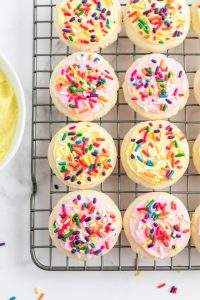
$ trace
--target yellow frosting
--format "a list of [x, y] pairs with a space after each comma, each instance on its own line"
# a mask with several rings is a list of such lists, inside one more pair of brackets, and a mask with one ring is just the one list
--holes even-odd
[[81, 123], [70, 124], [60, 130], [56, 137], [53, 153], [54, 159], [56, 163], [57, 169], [60, 175], [66, 182], [80, 185], [93, 183], [98, 184], [99, 180], [101, 181], [112, 172], [115, 162], [113, 152], [114, 144], [111, 138], [105, 130], [93, 123], [79, 122]]
[[126, 150], [127, 161], [131, 171], [141, 178], [146, 180], [147, 182], [157, 184], [170, 180], [177, 180], [188, 161], [189, 152], [187, 140], [181, 130], [174, 125], [167, 122], [153, 121], [140, 123], [139, 130], [137, 126], [136, 129], [132, 131], [129, 143]]
[[16, 129], [16, 125], [18, 117], [18, 107], [15, 93], [13, 88], [2, 71], [0, 71], [0, 162], [3, 161], [7, 154], [12, 144]]
[[100, 41], [104, 40], [113, 33], [113, 29], [115, 29], [117, 24], [119, 20], [118, 11], [118, 5], [112, 0], [105, 0], [99, 1], [89, 0], [83, 4], [81, 0], [63, 0], [60, 4], [58, 10], [58, 25], [60, 29], [64, 38], [74, 43], [78, 42], [84, 44], [97, 43]]
[[179, 39], [183, 34], [187, 25], [188, 20], [187, 15], [187, 10], [182, 1], [178, 0], [165, 0], [161, 1], [153, 0], [145, 1], [147, 0], [130, 0], [129, 9], [128, 7], [127, 15], [130, 20], [130, 25], [135, 32], [143, 39], [155, 44], [163, 44], [167, 42]]

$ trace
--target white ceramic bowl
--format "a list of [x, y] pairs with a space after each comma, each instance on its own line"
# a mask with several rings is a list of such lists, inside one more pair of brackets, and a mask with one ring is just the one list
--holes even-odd
[[4, 169], [7, 164], [9, 163], [16, 153], [20, 145], [23, 135], [24, 131], [26, 114], [25, 99], [23, 90], [21, 84], [17, 75], [15, 71], [5, 57], [0, 54], [0, 69], [5, 75], [10, 83], [14, 89], [16, 96], [17, 101], [18, 103], [19, 113], [16, 131], [13, 143], [10, 148], [6, 156], [2, 162], [0, 164], [0, 171]]

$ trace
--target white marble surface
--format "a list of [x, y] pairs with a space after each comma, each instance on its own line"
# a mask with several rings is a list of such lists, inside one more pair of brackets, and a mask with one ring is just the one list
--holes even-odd
[[[32, 0], [14, 0], [6, 1], [0, 0], [0, 51], [4, 53], [16, 70], [21, 80], [25, 92], [27, 107], [27, 114], [26, 129], [23, 142], [14, 160], [9, 165], [4, 172], [0, 174], [0, 241], [6, 241], [6, 247], [0, 248], [0, 300], [6, 300], [15, 295], [18, 300], [27, 300], [38, 299], [33, 290], [34, 286], [40, 288], [46, 295], [45, 299], [51, 300], [60, 299], [76, 299], [90, 296], [94, 299], [107, 299], [111, 297], [117, 299], [122, 299], [123, 297], [145, 299], [148, 297], [155, 299], [170, 299], [174, 297], [177, 299], [197, 299], [200, 272], [151, 272], [144, 273], [139, 277], [135, 277], [133, 272], [100, 273], [102, 272], [90, 273], [45, 272], [39, 269], [32, 263], [29, 252], [29, 200], [31, 191], [30, 168], [30, 148], [31, 104], [32, 32]], [[180, 290], [177, 295], [170, 295], [168, 291], [169, 286], [175, 284]], [[168, 284], [168, 288], [160, 290], [156, 289], [156, 285], [163, 281]]]

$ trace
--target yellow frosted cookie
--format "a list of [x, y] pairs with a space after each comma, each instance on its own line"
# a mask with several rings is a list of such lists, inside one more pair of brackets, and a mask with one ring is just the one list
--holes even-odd
[[152, 121], [142, 122], [131, 128], [125, 136], [121, 148], [121, 156], [122, 164], [129, 178], [135, 182], [147, 188], [155, 189], [159, 190], [170, 186], [179, 180], [187, 169], [189, 161], [189, 150], [188, 143], [185, 136], [181, 130], [173, 124], [162, 120], [157, 121]]
[[94, 187], [103, 182], [112, 172], [116, 163], [117, 154], [115, 145], [113, 139], [107, 131], [95, 123], [83, 122], [69, 124], [60, 130], [58, 132], [53, 138], [49, 146], [48, 157], [50, 166], [58, 178], [65, 184], [75, 189], [85, 189]]
[[179, 45], [183, 42], [186, 37], [190, 26], [190, 11], [187, 2], [184, 0], [165, 0], [161, 1], [157, 0], [129, 0], [126, 6], [124, 13], [124, 22], [126, 31], [129, 38], [136, 46], [147, 51], [152, 52], [164, 52]]
[[93, 51], [97, 52], [100, 48], [104, 48], [115, 42], [121, 29], [122, 16], [120, 4], [119, 4], [118, 0], [104, 0], [100, 1], [96, 0], [59, 0], [56, 7], [54, 20], [55, 26], [59, 35], [60, 39], [64, 41], [66, 45], [81, 51]]

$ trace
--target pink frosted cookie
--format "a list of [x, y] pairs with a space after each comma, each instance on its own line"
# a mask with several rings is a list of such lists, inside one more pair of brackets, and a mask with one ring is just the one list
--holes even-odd
[[95, 191], [89, 190], [71, 192], [64, 196], [58, 203], [53, 210], [49, 220], [49, 227], [50, 235], [58, 249], [60, 250], [66, 255], [70, 257], [82, 260], [86, 260], [104, 255], [112, 249], [116, 243], [122, 227], [122, 223], [120, 211], [112, 200], [105, 194]]
[[187, 78], [182, 66], [177, 61], [162, 54], [150, 54], [136, 60], [128, 70], [126, 74], [123, 89], [126, 102], [139, 114], [145, 118], [154, 120], [159, 119], [165, 119], [171, 117], [179, 112], [185, 105], [189, 96], [189, 86]]
[[144, 194], [135, 199], [125, 212], [123, 222], [125, 233], [133, 251], [145, 258], [154, 259], [162, 259], [174, 256], [183, 250], [186, 246], [190, 237], [190, 220], [188, 212], [182, 202], [174, 196], [166, 193], [158, 192], [160, 193], [150, 193]]
[[50, 83], [50, 91], [53, 102], [59, 111], [73, 120], [78, 121], [91, 121], [99, 118], [103, 116], [111, 110], [115, 104], [117, 99], [117, 92], [119, 87], [119, 83], [114, 71], [110, 64], [100, 55], [93, 53], [88, 53], [75, 53], [69, 56], [59, 63], [52, 75]]

